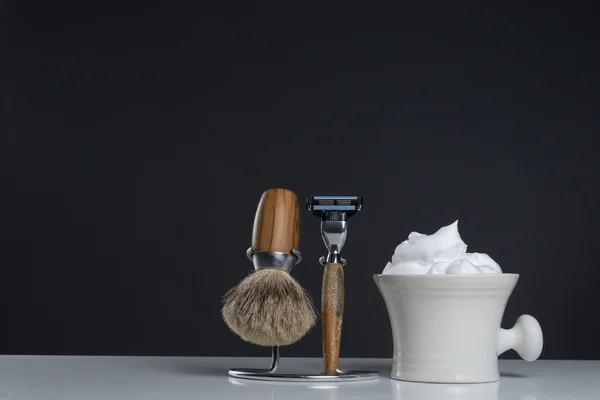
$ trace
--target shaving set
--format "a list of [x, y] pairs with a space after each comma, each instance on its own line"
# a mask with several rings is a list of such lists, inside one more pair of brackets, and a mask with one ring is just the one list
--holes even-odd
[[[512, 349], [528, 362], [538, 359], [543, 349], [543, 336], [540, 324], [532, 315], [522, 314], [511, 329], [502, 329], [501, 324], [506, 305], [520, 274], [507, 273], [486, 253], [469, 252], [459, 233], [457, 221], [431, 234], [412, 232], [396, 249], [394, 255], [381, 274], [372, 275], [388, 311], [394, 348], [389, 378], [424, 383], [483, 383], [499, 381], [498, 356]], [[379, 372], [363, 370], [341, 370], [338, 365], [344, 312], [344, 272], [347, 261], [341, 256], [347, 237], [349, 220], [363, 209], [363, 198], [359, 196], [314, 196], [306, 199], [306, 209], [320, 219], [320, 232], [328, 254], [318, 259], [323, 268], [320, 315], [322, 342], [323, 370], [299, 374], [277, 373], [280, 347], [294, 344], [317, 324], [318, 317], [310, 296], [290, 274], [302, 260], [300, 249], [300, 214], [297, 195], [288, 189], [268, 189], [261, 197], [255, 217], [252, 244], [245, 254], [254, 263], [254, 270], [224, 296], [223, 317], [229, 328], [246, 342], [271, 348], [272, 357], [270, 367], [265, 369], [230, 369], [229, 375], [237, 378], [276, 381], [344, 382], [379, 379]]]

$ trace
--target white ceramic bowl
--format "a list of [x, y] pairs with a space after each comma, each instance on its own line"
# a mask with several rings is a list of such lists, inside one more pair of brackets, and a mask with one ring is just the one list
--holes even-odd
[[506, 304], [519, 278], [519, 274], [441, 275], [374, 275], [374, 279], [384, 299], [390, 319], [394, 348], [391, 378], [405, 381], [447, 383], [474, 383], [493, 382], [499, 380], [497, 356], [512, 348], [526, 361], [534, 361], [540, 356], [543, 345], [542, 329], [536, 319], [529, 315], [520, 316], [511, 330], [505, 330], [500, 327]]

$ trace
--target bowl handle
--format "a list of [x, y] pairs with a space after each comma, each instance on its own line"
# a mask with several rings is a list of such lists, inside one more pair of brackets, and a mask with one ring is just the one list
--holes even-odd
[[508, 350], [513, 349], [519, 354], [522, 359], [529, 362], [534, 361], [540, 356], [543, 346], [543, 336], [540, 324], [534, 317], [524, 314], [519, 317], [512, 329], [507, 330], [500, 328], [498, 333], [497, 348], [497, 354], [500, 355]]

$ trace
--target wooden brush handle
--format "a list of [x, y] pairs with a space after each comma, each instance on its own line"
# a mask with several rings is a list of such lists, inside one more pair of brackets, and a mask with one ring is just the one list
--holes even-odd
[[293, 192], [286, 189], [276, 188], [265, 191], [260, 199], [255, 218], [253, 230], [252, 247], [254, 252], [271, 251], [290, 253], [294, 248], [298, 249], [300, 244], [300, 212], [297, 195]]
[[325, 367], [324, 375], [337, 375], [338, 362], [339, 358], [344, 307], [344, 278], [342, 265], [337, 263], [330, 263], [325, 266], [322, 288], [322, 302], [323, 346], [323, 355]]

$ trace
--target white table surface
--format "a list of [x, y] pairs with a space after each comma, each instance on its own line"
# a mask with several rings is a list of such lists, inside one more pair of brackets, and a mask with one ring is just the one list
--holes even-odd
[[[339, 367], [343, 369], [370, 369], [380, 371], [381, 377], [376, 381], [317, 384], [256, 381], [231, 378], [227, 374], [228, 368], [262, 368], [268, 366], [269, 358], [214, 358], [126, 357], [50, 356], [0, 356], [0, 400], [33, 399], [81, 400], [88, 399], [135, 400], [221, 399], [266, 400], [320, 399], [335, 400], [342, 399], [447, 400], [470, 399], [485, 400], [508, 399], [532, 400], [553, 399], [600, 399], [600, 361], [554, 361], [540, 360], [530, 363], [519, 360], [500, 360], [501, 380], [491, 384], [427, 384], [402, 382], [388, 379], [392, 361], [383, 359], [342, 359]], [[286, 358], [282, 357], [278, 372], [318, 372], [322, 369], [321, 359]]]

